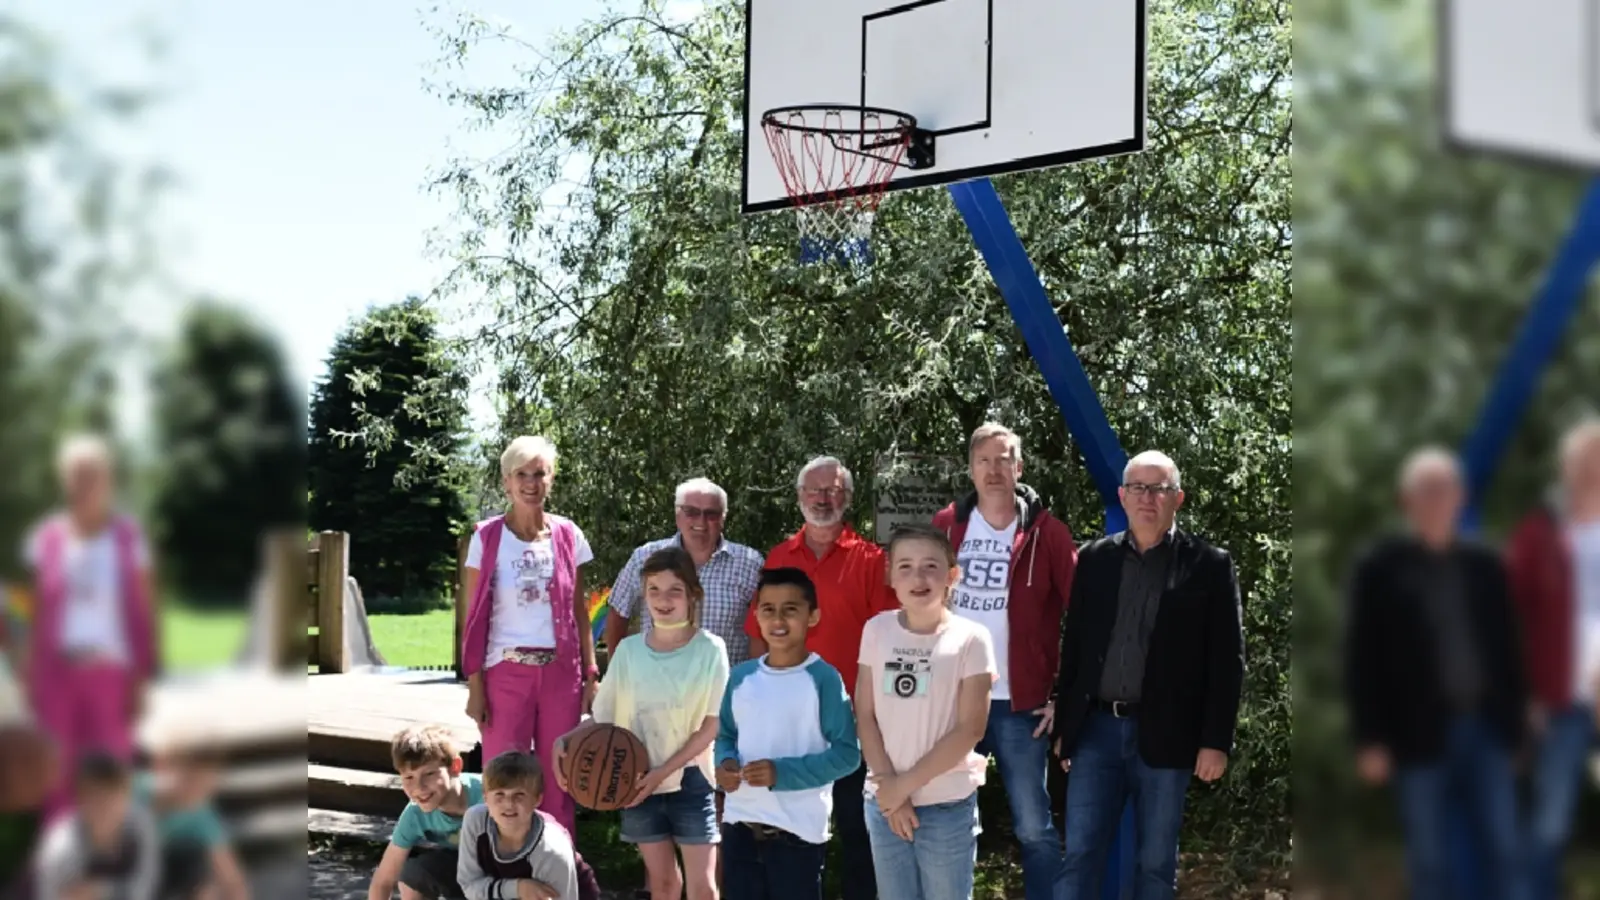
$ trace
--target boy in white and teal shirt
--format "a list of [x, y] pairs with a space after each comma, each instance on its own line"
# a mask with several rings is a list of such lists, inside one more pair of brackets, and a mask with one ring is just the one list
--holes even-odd
[[[397, 886], [403, 900], [436, 900], [463, 896], [456, 880], [459, 835], [467, 809], [484, 801], [481, 776], [463, 772], [463, 761], [448, 729], [438, 726], [409, 727], [396, 734], [391, 743], [392, 760], [409, 801], [391, 834], [391, 839], [369, 886], [368, 900], [390, 900]], [[425, 843], [436, 846], [415, 856], [413, 849]]]

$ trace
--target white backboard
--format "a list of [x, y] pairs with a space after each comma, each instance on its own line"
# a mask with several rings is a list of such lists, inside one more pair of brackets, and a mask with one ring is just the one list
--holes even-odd
[[1586, 168], [1600, 167], [1600, 12], [1600, 0], [1439, 0], [1440, 80], [1446, 140], [1457, 148], [1497, 153]]
[[889, 190], [949, 183], [994, 174], [1045, 167], [1142, 150], [1145, 138], [1145, 0], [923, 0], [906, 4], [890, 0], [747, 0], [743, 207], [747, 214], [791, 205], [762, 130], [761, 115], [771, 108], [816, 104], [884, 107], [913, 115], [919, 127], [936, 133], [936, 165], [925, 169], [898, 168]]

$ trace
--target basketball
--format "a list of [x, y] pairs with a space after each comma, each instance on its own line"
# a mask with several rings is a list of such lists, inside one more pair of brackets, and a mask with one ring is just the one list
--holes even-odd
[[561, 778], [565, 780], [570, 778], [570, 766], [573, 755], [573, 750], [584, 735], [597, 724], [590, 720], [586, 719], [566, 737], [567, 752], [557, 762]]
[[630, 799], [649, 768], [648, 752], [642, 741], [629, 730], [612, 724], [594, 724], [568, 738], [566, 776], [570, 795], [577, 804], [591, 810], [608, 811], [622, 808]]

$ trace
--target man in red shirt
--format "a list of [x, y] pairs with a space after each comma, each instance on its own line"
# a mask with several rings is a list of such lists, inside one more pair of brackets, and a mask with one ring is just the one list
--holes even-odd
[[[844, 520], [853, 492], [853, 476], [840, 460], [823, 455], [804, 465], [797, 480], [798, 500], [806, 524], [797, 533], [768, 552], [766, 568], [794, 567], [806, 572], [816, 586], [820, 618], [807, 635], [807, 647], [839, 672], [853, 699], [863, 629], [867, 621], [880, 612], [899, 609], [899, 602], [887, 583], [885, 554], [877, 544], [859, 537]], [[833, 794], [835, 839], [840, 842], [842, 865], [840, 884], [843, 900], [874, 900], [877, 894], [874, 868], [862, 806], [866, 769], [864, 761], [858, 771], [834, 783]], [[766, 653], [752, 608], [745, 625], [752, 659]]]

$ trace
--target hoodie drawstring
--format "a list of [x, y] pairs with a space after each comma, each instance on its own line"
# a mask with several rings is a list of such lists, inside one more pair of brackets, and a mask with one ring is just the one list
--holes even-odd
[[1030, 541], [1031, 544], [1028, 571], [1028, 579], [1027, 583], [1030, 588], [1033, 584], [1034, 559], [1036, 558], [1037, 548], [1039, 542], [1035, 536]]

